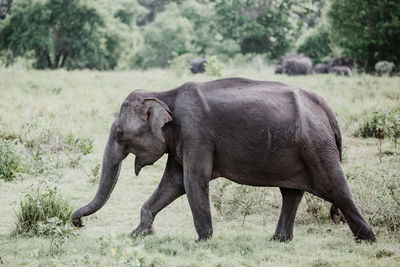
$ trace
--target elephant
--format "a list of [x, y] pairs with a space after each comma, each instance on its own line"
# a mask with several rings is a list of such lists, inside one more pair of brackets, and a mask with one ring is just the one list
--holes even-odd
[[206, 72], [205, 71], [205, 64], [207, 61], [206, 59], [202, 58], [198, 58], [190, 61], [190, 69], [193, 74], [200, 73]]
[[279, 74], [281, 73], [291, 75], [304, 75], [311, 74], [312, 72], [312, 63], [311, 59], [302, 55], [291, 55], [293, 56], [281, 57], [278, 59], [277, 64], [275, 68], [275, 74]]
[[388, 74], [391, 77], [393, 75], [395, 68], [395, 64], [392, 62], [384, 61], [380, 61], [375, 64], [375, 70], [378, 75], [381, 76], [384, 74]]
[[129, 94], [122, 104], [118, 116], [112, 124], [104, 153], [100, 184], [92, 201], [74, 212], [72, 216], [72, 223], [78, 227], [83, 226], [82, 217], [92, 214], [101, 208], [109, 198], [117, 181], [122, 161], [132, 152], [135, 156], [135, 172], [137, 176], [144, 166], [151, 165], [166, 153], [168, 157], [164, 173], [158, 186], [154, 192], [141, 208], [140, 222], [137, 228], [132, 232], [132, 236], [153, 234], [153, 222], [157, 213], [179, 197], [186, 194], [193, 217], [195, 229], [198, 235], [198, 240], [206, 240], [212, 237], [213, 231], [209, 194], [209, 182], [219, 177], [224, 177], [239, 184], [268, 187], [279, 187], [283, 199], [280, 217], [272, 240], [289, 241], [293, 238], [293, 229], [296, 213], [305, 191], [331, 202], [342, 211], [353, 234], [360, 240], [376, 241], [373, 230], [364, 219], [354, 201], [341, 165], [342, 145], [341, 132], [333, 111], [324, 99], [310, 91], [276, 82], [256, 81], [243, 78], [228, 78], [207, 82], [188, 82], [174, 89], [158, 92], [136, 90]]
[[314, 71], [316, 73], [321, 73], [319, 74], [325, 73], [329, 73], [330, 65], [328, 64], [320, 63], [315, 66]]
[[329, 73], [333, 73], [337, 75], [350, 76], [352, 72], [350, 68], [346, 66], [334, 66], [329, 68]]
[[331, 59], [329, 63], [330, 67], [340, 66], [344, 66], [350, 68], [348, 69], [352, 70], [356, 68], [356, 64], [353, 58], [349, 57], [345, 57], [341, 56], [343, 57], [336, 57]]

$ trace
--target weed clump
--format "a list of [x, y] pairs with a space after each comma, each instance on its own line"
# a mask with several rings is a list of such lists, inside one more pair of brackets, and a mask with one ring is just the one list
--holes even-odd
[[24, 164], [20, 149], [18, 149], [18, 145], [16, 141], [4, 140], [0, 139], [0, 178], [7, 182], [12, 181], [17, 178], [20, 173], [24, 171]]
[[15, 233], [19, 235], [24, 235], [33, 236], [42, 235], [46, 236], [63, 235], [70, 232], [69, 225], [72, 212], [72, 208], [67, 199], [63, 197], [59, 194], [56, 186], [49, 185], [45, 182], [41, 182], [38, 186], [31, 186], [25, 195], [23, 200], [20, 201], [20, 209], [16, 215], [17, 219]]
[[379, 154], [380, 160], [381, 161], [383, 153], [382, 147], [382, 143], [385, 138], [391, 138], [394, 142], [395, 150], [397, 150], [397, 141], [400, 137], [400, 110], [395, 109], [391, 110], [381, 110], [375, 111], [369, 116], [361, 127], [355, 132], [355, 136], [360, 136], [364, 138], [372, 137], [377, 139], [377, 146]]

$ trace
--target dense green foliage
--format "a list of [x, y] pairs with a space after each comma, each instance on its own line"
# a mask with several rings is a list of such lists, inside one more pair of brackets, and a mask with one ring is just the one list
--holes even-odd
[[113, 68], [117, 65], [116, 57], [112, 54], [117, 53], [118, 45], [117, 40], [102, 30], [104, 22], [99, 13], [94, 9], [83, 4], [78, 0], [48, 0], [44, 2], [36, 1], [23, 1], [13, 6], [11, 15], [2, 24], [0, 30], [0, 50], [10, 50], [14, 56], [30, 56], [34, 58], [34, 67], [41, 69], [46, 68], [56, 68], [60, 67], [75, 68], [93, 68], [102, 69]]
[[358, 63], [362, 67], [368, 70], [373, 70], [374, 65], [377, 61], [386, 60], [397, 63], [400, 61], [400, 50], [397, 48], [400, 41], [400, 6], [397, 0], [366, 1], [364, 0], [332, 0], [330, 11], [328, 13], [329, 20], [332, 25], [332, 31], [333, 37], [344, 50], [346, 54], [353, 57]]
[[297, 52], [304, 54], [312, 58], [314, 63], [319, 63], [324, 61], [328, 61], [330, 57], [333, 53], [332, 48], [333, 43], [328, 25], [324, 24], [320, 24], [318, 27], [314, 28], [307, 33], [307, 36], [304, 37], [304, 41], [297, 47]]
[[372, 70], [375, 63], [380, 60], [387, 60], [398, 64], [400, 56], [397, 46], [400, 40], [400, 6], [393, 0], [373, 2], [342, 0], [323, 1], [309, 0], [192, 0], [185, 1], [177, 0], [162, 1], [158, 0], [143, 1], [139, 0], [99, 0], [95, 1], [77, 0], [22, 0], [14, 1], [6, 0], [0, 7], [0, 61], [7, 64], [13, 63], [16, 57], [24, 57], [35, 68], [55, 68], [64, 67], [69, 69], [86, 68], [103, 70], [108, 69], [145, 69], [153, 67], [169, 67], [184, 59], [215, 56], [225, 63], [240, 58], [260, 55], [268, 62], [272, 62], [282, 55], [294, 53], [295, 50], [312, 58], [315, 63], [326, 61], [333, 56], [349, 56], [354, 58], [362, 69]]

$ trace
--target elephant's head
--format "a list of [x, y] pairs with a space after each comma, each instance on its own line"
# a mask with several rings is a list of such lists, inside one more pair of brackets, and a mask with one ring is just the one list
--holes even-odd
[[105, 204], [112, 192], [118, 178], [122, 160], [130, 153], [135, 154], [135, 172], [137, 176], [143, 166], [150, 165], [159, 159], [167, 150], [167, 146], [163, 131], [163, 126], [172, 120], [172, 114], [167, 105], [159, 99], [153, 98], [144, 98], [137, 94], [131, 94], [122, 104], [119, 115], [112, 125], [108, 141], [104, 153], [100, 184], [97, 192], [94, 198], [90, 203], [74, 212], [72, 216], [72, 221], [75, 226], [83, 226], [81, 218], [97, 211]]

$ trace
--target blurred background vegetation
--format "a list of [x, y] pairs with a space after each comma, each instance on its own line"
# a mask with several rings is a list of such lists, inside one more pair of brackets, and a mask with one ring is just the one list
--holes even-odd
[[102, 70], [115, 69], [145, 69], [153, 67], [166, 67], [191, 58], [216, 56], [222, 62], [236, 64], [260, 55], [266, 63], [271, 63], [281, 56], [293, 53], [302, 53], [312, 58], [315, 63], [326, 61], [333, 56], [352, 56], [362, 70], [371, 71], [378, 60], [386, 60], [398, 63], [400, 58], [400, 51], [397, 47], [400, 41], [400, 6], [397, 0], [368, 1], [362, 0], [165, 0], [0, 0], [0, 56], [2, 65], [9, 65], [18, 61], [37, 69], [81, 69], [85, 68]]

